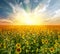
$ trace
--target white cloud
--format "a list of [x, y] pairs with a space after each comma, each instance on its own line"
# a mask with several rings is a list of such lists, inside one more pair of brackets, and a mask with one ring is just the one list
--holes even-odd
[[59, 9], [54, 12], [55, 14], [49, 19], [52, 19], [60, 17], [60, 9]]
[[30, 2], [30, 0], [24, 0], [25, 5], [26, 4], [29, 4]]
[[60, 9], [56, 10], [58, 11], [55, 11], [56, 15], [55, 13], [56, 16], [60, 16]]
[[46, 11], [48, 6], [50, 5], [48, 4], [52, 1], [50, 0], [45, 1], [47, 2], [42, 2], [38, 5], [34, 11], [37, 11], [37, 13], [45, 12]]
[[52, 15], [49, 19], [48, 17], [45, 22], [49, 24], [59, 25], [58, 24], [60, 25], [60, 9], [59, 9], [55, 11], [53, 17]]
[[21, 7], [22, 3], [22, 1], [20, 4], [12, 5], [14, 4], [10, 3], [9, 4], [12, 9], [14, 14], [18, 12], [23, 12], [25, 10]]
[[13, 24], [13, 22], [11, 20], [7, 19], [0, 19], [0, 24], [3, 24], [1, 25], [6, 24]]

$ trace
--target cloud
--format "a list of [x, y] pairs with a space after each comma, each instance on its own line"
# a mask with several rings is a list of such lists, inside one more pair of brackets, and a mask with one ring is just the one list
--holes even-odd
[[0, 19], [0, 25], [12, 25], [13, 24], [11, 20], [5, 19]]
[[47, 24], [58, 25], [60, 25], [60, 9], [59, 9], [55, 11], [54, 10], [54, 15], [49, 18], [46, 18], [48, 19], [44, 22]]
[[[59, 18], [60, 16], [60, 9], [56, 10], [54, 12], [48, 13], [47, 14], [49, 17], [48, 16], [47, 21], [52, 20], [56, 19], [54, 18]], [[48, 14], [49, 14], [50, 15], [48, 15]]]
[[36, 7], [35, 11], [39, 12], [38, 13], [44, 12], [48, 9], [47, 8], [49, 5], [51, 1], [52, 0], [44, 0], [47, 2], [42, 2]]
[[[48, 10], [48, 8], [50, 4], [51, 0], [44, 0], [41, 2], [40, 3], [36, 8], [36, 9], [33, 10], [33, 12], [29, 12], [34, 15], [35, 14], [35, 12], [38, 17], [35, 18], [40, 20], [38, 21], [43, 21], [45, 25], [46, 24], [60, 24], [60, 9], [56, 9], [58, 10], [53, 9], [54, 10], [53, 12], [51, 11], [52, 9], [51, 10]], [[8, 25], [15, 23], [13, 24], [18, 23], [20, 24], [25, 23], [21, 21], [25, 20], [26, 17], [28, 20], [29, 16], [28, 18], [29, 13], [26, 12], [22, 7], [22, 6], [23, 5], [21, 1], [20, 4], [15, 4], [15, 5], [12, 3], [8, 3], [12, 9], [12, 14], [11, 12], [10, 17], [9, 15], [7, 19], [2, 19], [1, 17], [0, 21], [0, 25], [3, 24], [3, 25], [10, 24]], [[24, 0], [24, 3], [28, 5], [30, 1], [31, 0]], [[35, 0], [33, 1], [38, 2], [38, 0]], [[52, 8], [52, 6], [50, 7]], [[49, 13], [49, 11], [50, 11], [50, 12]], [[48, 13], [47, 14], [47, 12], [48, 12]], [[35, 17], [36, 16], [34, 16], [34, 17]], [[9, 18], [9, 19], [8, 20], [8, 18]]]
[[60, 9], [59, 9], [55, 11], [55, 13], [54, 17], [60, 16]]
[[30, 2], [30, 0], [24, 0], [25, 5], [26, 4], [29, 4]]
[[57, 17], [53, 19], [46, 22], [46, 24], [53, 25], [60, 25], [60, 17]]

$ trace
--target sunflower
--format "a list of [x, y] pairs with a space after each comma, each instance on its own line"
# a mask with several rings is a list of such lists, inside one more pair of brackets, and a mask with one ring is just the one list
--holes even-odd
[[58, 38], [60, 38], [60, 35], [58, 35]]
[[48, 50], [48, 48], [44, 48], [45, 52], [49, 51]]
[[46, 38], [44, 42], [46, 43], [44, 44], [48, 44], [48, 40]]
[[34, 43], [36, 43], [36, 40], [34, 40]]
[[54, 46], [55, 48], [60, 47], [60, 44], [59, 43], [55, 43]]
[[4, 44], [4, 48], [7, 48], [7, 46], [5, 42]]
[[44, 39], [41, 39], [42, 44], [44, 44]]
[[25, 38], [25, 34], [23, 34], [22, 37], [23, 40]]
[[36, 51], [37, 53], [39, 49], [37, 47]]
[[46, 39], [42, 39], [41, 42], [42, 40], [42, 44], [48, 44], [48, 40]]
[[2, 45], [4, 44], [0, 43], [0, 47], [4, 46]]
[[55, 40], [55, 43], [58, 43], [58, 40]]
[[21, 47], [21, 45], [22, 44], [18, 43], [16, 45], [17, 48]]
[[52, 47], [50, 48], [49, 49], [49, 50], [51, 53], [54, 52], [54, 48]]
[[16, 53], [19, 53], [17, 54], [21, 53], [21, 48], [19, 47], [17, 48], [16, 49]]
[[6, 37], [5, 41], [6, 39], [6, 41], [10, 41], [8, 37]]
[[29, 41], [26, 41], [25, 44], [28, 45], [29, 45]]

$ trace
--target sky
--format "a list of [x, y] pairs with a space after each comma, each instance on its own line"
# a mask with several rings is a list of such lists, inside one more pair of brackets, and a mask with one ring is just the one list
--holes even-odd
[[0, 24], [3, 25], [8, 24], [11, 25], [9, 24], [18, 25], [60, 25], [60, 0], [0, 0]]

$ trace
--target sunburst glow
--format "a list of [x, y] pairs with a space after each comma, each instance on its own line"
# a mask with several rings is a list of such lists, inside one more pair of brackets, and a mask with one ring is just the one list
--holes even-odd
[[44, 15], [47, 16], [43, 13], [40, 13], [38, 9], [39, 9], [37, 5], [36, 9], [32, 10], [34, 11], [29, 10], [30, 8], [26, 9], [30, 11], [28, 11], [28, 12], [21, 7], [21, 3], [20, 5], [18, 4], [14, 5], [10, 3], [9, 5], [12, 7], [13, 11], [13, 12], [10, 16], [10, 18], [12, 21], [14, 25], [39, 25], [43, 24], [44, 19], [42, 18], [45, 18]]
[[[14, 18], [12, 20], [15, 25], [39, 25], [43, 23], [43, 18], [42, 20], [43, 16], [42, 14], [37, 14], [37, 11], [36, 10], [32, 12], [30, 11], [31, 12], [26, 12], [25, 10], [20, 8], [19, 6], [15, 6], [11, 5], [13, 8], [14, 6], [13, 11], [13, 15], [12, 13], [11, 18]], [[16, 8], [17, 8], [17, 9], [16, 10]]]
[[58, 0], [1, 0], [0, 3], [0, 18], [1, 24], [6, 24], [4, 22], [6, 22], [6, 21], [10, 23], [6, 23], [8, 24], [11, 23], [9, 24], [18, 25], [53, 25], [60, 24], [60, 0], [56, 1]]
[[25, 14], [20, 13], [16, 13], [15, 17], [14, 15], [15, 20], [14, 18], [15, 24], [20, 25], [39, 25], [43, 23], [43, 20], [41, 16], [31, 13], [23, 13]]

